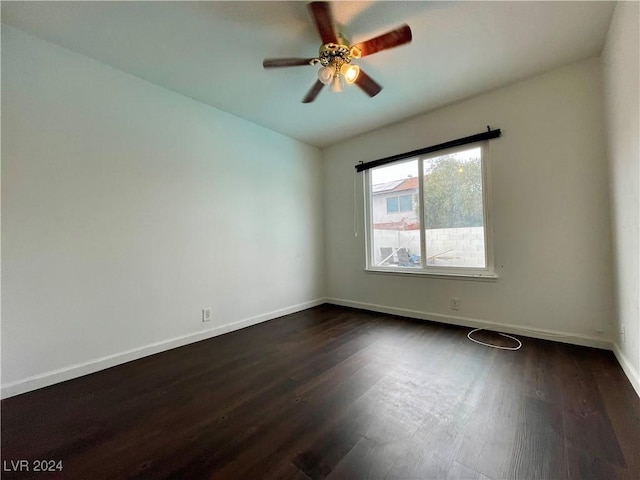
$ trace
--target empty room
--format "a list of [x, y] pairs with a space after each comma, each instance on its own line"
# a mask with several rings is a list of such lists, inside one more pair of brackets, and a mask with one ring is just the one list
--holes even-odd
[[377, 1], [165, 1], [2, 1], [1, 6], [1, 474], [5, 479], [391, 479], [640, 479], [640, 1], [537, 2]]

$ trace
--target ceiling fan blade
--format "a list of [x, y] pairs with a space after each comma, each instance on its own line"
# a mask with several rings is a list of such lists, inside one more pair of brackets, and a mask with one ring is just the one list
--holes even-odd
[[323, 44], [330, 43], [338, 43], [338, 38], [336, 33], [330, 5], [328, 2], [322, 2], [318, 1], [316, 2], [311, 2], [308, 6]]
[[361, 50], [362, 54], [362, 57], [384, 50], [396, 47], [408, 43], [412, 40], [412, 33], [410, 28], [407, 24], [374, 38], [353, 46]]
[[316, 82], [307, 93], [306, 95], [302, 101], [302, 103], [309, 103], [314, 101], [317, 96], [324, 86], [324, 85], [320, 80], [316, 80]]
[[371, 97], [373, 97], [379, 93], [382, 89], [382, 87], [370, 77], [361, 69], [360, 70], [359, 74], [354, 83], [355, 83], [366, 93]]
[[313, 58], [272, 58], [268, 59], [263, 59], [263, 68], [276, 68], [283, 67], [302, 66], [309, 65]]

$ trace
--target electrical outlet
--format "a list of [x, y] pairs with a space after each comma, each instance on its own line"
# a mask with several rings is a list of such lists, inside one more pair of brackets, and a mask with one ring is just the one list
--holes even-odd
[[620, 328], [621, 343], [624, 344], [625, 342], [625, 325], [621, 325]]
[[209, 308], [203, 308], [202, 311], [202, 322], [207, 322], [212, 320], [212, 310], [209, 306]]
[[450, 300], [450, 308], [453, 310], [459, 310], [460, 308], [460, 299], [458, 298], [452, 297]]

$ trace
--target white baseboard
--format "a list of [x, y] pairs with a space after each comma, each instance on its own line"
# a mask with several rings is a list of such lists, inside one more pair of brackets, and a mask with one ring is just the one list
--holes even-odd
[[613, 351], [618, 361], [629, 380], [639, 397], [640, 397], [640, 376], [639, 374], [628, 360], [622, 351], [615, 342], [613, 345]]
[[578, 334], [541, 329], [526, 329], [517, 325], [496, 323], [467, 317], [454, 316], [393, 307], [335, 298], [326, 298], [327, 303], [384, 313], [425, 320], [474, 328], [484, 328], [512, 334], [585, 346], [609, 350], [613, 350], [612, 341], [596, 338]]
[[498, 329], [502, 332], [604, 349], [612, 350], [636, 392], [640, 395], [640, 376], [630, 363], [616, 344], [605, 340], [562, 332], [543, 330], [524, 330], [516, 325], [500, 324], [464, 317], [444, 315], [335, 298], [321, 298], [252, 317], [204, 331], [188, 334], [159, 342], [63, 368], [47, 372], [1, 386], [1, 397], [6, 398], [82, 376], [144, 357], [217, 336], [326, 303], [420, 319], [475, 328]]
[[46, 372], [13, 382], [1, 386], [1, 397], [6, 398], [82, 376], [147, 356], [227, 333], [276, 318], [320, 305], [327, 302], [322, 298], [248, 318], [229, 324], [194, 333], [187, 334], [122, 352], [117, 353], [59, 369]]
[[622, 352], [616, 343], [602, 339], [562, 332], [539, 329], [524, 329], [516, 325], [494, 323], [472, 318], [453, 316], [392, 307], [342, 299], [326, 298], [327, 303], [413, 318], [474, 328], [485, 328], [518, 335], [603, 349], [612, 350], [625, 374], [640, 398], [640, 376]]

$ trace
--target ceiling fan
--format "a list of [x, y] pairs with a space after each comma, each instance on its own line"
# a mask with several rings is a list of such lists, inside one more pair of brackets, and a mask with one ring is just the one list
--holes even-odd
[[342, 92], [345, 82], [349, 84], [354, 83], [372, 98], [382, 90], [381, 86], [364, 72], [358, 65], [352, 64], [352, 61], [377, 52], [396, 47], [410, 42], [412, 38], [411, 29], [407, 24], [361, 43], [350, 45], [348, 40], [336, 30], [329, 2], [316, 1], [308, 5], [309, 10], [322, 41], [317, 58], [270, 58], [263, 61], [263, 68], [274, 68], [313, 65], [321, 65], [316, 82], [307, 93], [302, 102], [309, 103], [313, 101], [325, 85], [331, 85], [331, 90], [335, 92]]

